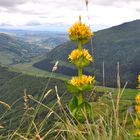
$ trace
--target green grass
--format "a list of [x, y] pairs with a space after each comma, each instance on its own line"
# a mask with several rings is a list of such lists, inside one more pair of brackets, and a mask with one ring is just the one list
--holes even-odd
[[[52, 78], [51, 79], [43, 77], [39, 77], [26, 75], [25, 74], [12, 72], [5, 68], [0, 67], [0, 101], [3, 101], [10, 105], [14, 104], [13, 105], [11, 109], [11, 110], [6, 111], [8, 110], [0, 104], [0, 125], [4, 125], [4, 129], [0, 129], [0, 140], [1, 138], [1, 134], [9, 132], [14, 130], [17, 129], [18, 125], [19, 123], [20, 125], [21, 118], [24, 113], [23, 107], [23, 103], [24, 89], [26, 89], [27, 93], [28, 94], [32, 95], [34, 98], [39, 99], [46, 85], [48, 85], [46, 91], [52, 89], [52, 91], [49, 95], [45, 100], [45, 103], [49, 105], [53, 105], [56, 100], [56, 95], [54, 91], [54, 87], [58, 85], [58, 89], [60, 92], [61, 90], [60, 95], [65, 92], [66, 88], [64, 82], [61, 80], [56, 79]], [[47, 110], [42, 109], [43, 111], [39, 110], [42, 115], [46, 113], [44, 112]], [[34, 107], [34, 104], [31, 100], [30, 104]], [[4, 114], [4, 118], [3, 116]]]
[[[56, 136], [58, 140], [64, 140], [62, 136], [66, 136], [68, 140], [74, 139], [75, 140], [92, 140], [90, 139], [95, 140], [100, 137], [96, 132], [98, 131], [97, 127], [100, 126], [105, 131], [101, 134], [108, 139], [103, 139], [106, 140], [117, 140], [114, 129], [115, 130], [114, 126], [112, 126], [114, 121], [110, 122], [109, 121], [111, 118], [110, 114], [112, 109], [112, 104], [110, 103], [110, 99], [105, 97], [104, 96], [109, 96], [105, 94], [105, 95], [100, 98], [103, 98], [99, 101], [91, 103], [93, 104], [94, 121], [93, 124], [88, 123], [82, 124], [85, 129], [83, 130], [79, 130], [75, 124], [72, 121], [68, 113], [63, 111], [63, 106], [65, 109], [66, 103], [67, 105], [70, 98], [71, 97], [67, 98], [68, 94], [61, 97], [65, 91], [61, 91], [59, 88], [58, 93], [60, 96], [61, 100], [61, 104], [59, 104], [56, 97], [52, 100], [47, 103], [43, 103], [37, 114], [37, 118], [34, 122], [37, 127], [38, 130], [41, 137], [44, 137], [44, 139], [48, 139], [53, 140]], [[131, 130], [133, 127], [132, 128], [133, 123], [130, 117], [128, 117], [126, 129], [126, 133], [120, 126], [120, 132], [122, 136], [120, 138], [124, 137], [125, 140], [135, 140], [135, 136], [134, 138], [131, 131], [127, 132], [128, 128]], [[17, 130], [16, 132], [21, 135], [15, 135], [12, 140], [16, 139], [20, 140], [22, 135], [25, 139], [27, 137], [33, 140], [33, 138], [35, 139], [36, 137], [34, 127], [33, 124], [31, 128], [32, 128], [33, 132], [31, 131], [30, 130], [28, 137], [25, 129], [22, 130], [22, 126], [19, 131]], [[118, 90], [116, 89], [106, 87], [102, 87], [96, 86], [96, 90], [100, 92], [107, 92], [107, 93], [112, 91], [116, 92]], [[126, 104], [123, 104], [123, 107], [121, 104], [120, 121], [120, 125], [122, 121], [123, 123], [124, 115], [126, 113], [127, 107], [126, 109]], [[127, 97], [129, 97], [129, 95], [134, 98], [135, 97], [135, 93], [137, 90], [130, 89], [126, 89], [126, 93], [128, 93]], [[51, 112], [51, 110], [55, 111], [53, 115], [50, 117], [44, 112]], [[25, 123], [25, 125], [27, 121], [31, 122], [27, 119], [31, 117], [29, 114], [32, 114], [28, 112], [27, 118], [24, 118]], [[40, 128], [42, 123], [45, 118], [43, 129]], [[14, 115], [12, 119], [12, 125], [15, 121]], [[36, 97], [34, 97], [33, 101], [38, 101]], [[57, 135], [57, 132], [61, 134], [62, 135]], [[62, 120], [66, 117], [66, 121]], [[94, 130], [92, 131], [94, 132], [90, 132], [90, 129]], [[25, 126], [29, 128], [29, 125]], [[85, 131], [86, 135], [83, 133]], [[131, 95], [129, 94], [133, 94], [133, 96]], [[10, 138], [10, 134], [9, 132], [9, 136]], [[89, 139], [85, 138], [89, 137]], [[123, 140], [124, 139], [118, 139], [121, 140]], [[122, 102], [119, 103], [122, 104]], [[17, 119], [19, 119], [18, 116]], [[23, 127], [25, 127], [24, 124]], [[14, 114], [14, 109], [13, 112]], [[60, 117], [59, 119], [57, 118]], [[15, 132], [11, 133], [12, 134]], [[131, 139], [130, 137], [131, 134]]]

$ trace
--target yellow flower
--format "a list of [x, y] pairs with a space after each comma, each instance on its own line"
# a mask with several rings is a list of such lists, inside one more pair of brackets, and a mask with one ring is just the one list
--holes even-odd
[[89, 27], [84, 24], [80, 22], [76, 22], [68, 31], [70, 39], [73, 41], [88, 41], [93, 34], [93, 33], [90, 29]]
[[82, 50], [76, 49], [72, 51], [68, 58], [69, 59], [72, 61], [76, 61], [83, 57], [84, 58], [89, 61], [93, 61], [92, 57], [89, 53], [88, 50], [84, 49]]
[[74, 77], [70, 80], [70, 84], [74, 86], [80, 87], [81, 86], [92, 84], [95, 80], [95, 78], [91, 76], [88, 76], [84, 75], [80, 77]]
[[135, 108], [136, 113], [139, 115], [140, 115], [140, 106], [138, 105], [136, 105]]
[[139, 128], [140, 126], [140, 121], [137, 117], [134, 122], [134, 125]]
[[135, 130], [134, 135], [138, 137], [140, 137], [140, 129], [136, 129], [138, 130]]
[[93, 61], [92, 57], [88, 52], [88, 50], [84, 49], [83, 51], [83, 55], [87, 60], [92, 61]]
[[140, 85], [140, 75], [138, 75], [138, 82]]
[[139, 104], [140, 104], [140, 93], [138, 93], [135, 98], [136, 103]]
[[68, 58], [69, 59], [73, 61], [79, 59], [82, 55], [82, 51], [78, 49], [76, 49], [72, 51]]

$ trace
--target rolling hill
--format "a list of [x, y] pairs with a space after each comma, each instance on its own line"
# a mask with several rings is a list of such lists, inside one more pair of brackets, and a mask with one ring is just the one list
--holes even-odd
[[19, 39], [16, 37], [12, 35], [3, 33], [0, 33], [0, 63], [3, 64], [9, 65], [11, 64], [20, 63], [29, 62], [30, 60], [30, 58], [40, 55], [41, 55], [47, 52], [47, 50], [42, 48], [38, 48], [37, 46], [31, 44]]
[[[135, 20], [135, 21], [124, 23], [120, 25], [116, 26], [96, 32], [94, 37], [92, 38], [93, 42], [94, 58], [95, 62], [94, 63], [94, 68], [91, 64], [90, 67], [86, 68], [85, 71], [96, 75], [96, 79], [100, 82], [101, 85], [102, 81], [102, 65], [104, 60], [105, 66], [105, 82], [107, 86], [115, 86], [116, 84], [116, 65], [118, 61], [120, 64], [120, 69], [121, 83], [123, 86], [127, 80], [128, 82], [128, 87], [133, 87], [134, 89], [137, 85], [136, 84], [136, 80], [137, 76], [140, 71], [140, 56], [139, 58], [140, 50], [140, 20]], [[57, 60], [60, 61], [60, 66], [59, 66], [61, 70], [57, 71], [60, 73], [69, 75], [74, 75], [76, 74], [76, 70], [72, 71], [71, 70], [75, 68], [69, 63], [67, 59], [68, 55], [76, 46], [77, 45], [69, 41], [61, 45], [60, 45], [54, 49], [46, 55], [46, 59], [43, 60], [34, 64], [35, 67], [45, 70], [49, 71], [49, 67], [48, 65], [53, 63]], [[91, 45], [90, 43], [85, 46], [90, 52], [91, 54]], [[65, 69], [68, 68], [67, 72], [64, 73], [64, 69]]]

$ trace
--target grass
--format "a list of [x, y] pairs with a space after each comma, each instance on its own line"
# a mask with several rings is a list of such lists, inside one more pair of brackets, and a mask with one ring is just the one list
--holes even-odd
[[[117, 95], [117, 89], [105, 87], [97, 86], [96, 89], [97, 94], [103, 91], [105, 94], [99, 98], [96, 102], [92, 102], [94, 118], [91, 118], [95, 121], [92, 124], [88, 119], [84, 124], [80, 125], [81, 129], [77, 125], [71, 117], [67, 110], [67, 105], [70, 98], [66, 93], [54, 85], [52, 88], [55, 92], [56, 95], [54, 99], [48, 102], [43, 102], [36, 96], [30, 96], [29, 97], [27, 93], [28, 100], [26, 104], [35, 109], [31, 111], [22, 110], [19, 107], [18, 115], [15, 117], [16, 110], [12, 107], [4, 117], [8, 117], [11, 113], [10, 112], [15, 113], [10, 117], [11, 123], [15, 127], [10, 129], [7, 134], [1, 133], [2, 131], [7, 132], [5, 124], [3, 129], [1, 129], [0, 134], [1, 132], [0, 139], [15, 140], [25, 140], [29, 139], [34, 140], [38, 139], [39, 140], [48, 140], [46, 139], [55, 140], [95, 140], [99, 139], [104, 140], [118, 140], [115, 136], [115, 129], [113, 125], [114, 121], [112, 109], [112, 103], [108, 93], [111, 92], [113, 93], [113, 98]], [[132, 105], [132, 102], [127, 99], [134, 99], [135, 95], [137, 94], [137, 90], [133, 89], [125, 89], [122, 95], [123, 100], [126, 98], [127, 102], [120, 100], [120, 124], [123, 123], [124, 117], [126, 115], [127, 107]], [[122, 136], [123, 134], [123, 139], [120, 136], [119, 140], [124, 139], [129, 140], [135, 139], [132, 134], [132, 126], [133, 122], [129, 114], [125, 130], [121, 126], [119, 129]], [[21, 125], [17, 126], [15, 120], [21, 121]], [[47, 99], [51, 94], [47, 90], [48, 94], [45, 98]], [[36, 114], [36, 119], [32, 121], [32, 117]], [[99, 131], [100, 126], [103, 132]], [[25, 115], [20, 116], [20, 112]], [[39, 111], [35, 110], [38, 108], [39, 105]], [[34, 104], [30, 104], [31, 101]], [[0, 123], [1, 124], [3, 127], [3, 123]], [[116, 101], [113, 99], [114, 103]], [[25, 105], [21, 102], [23, 104], [22, 107]], [[50, 81], [46, 81], [47, 83]], [[28, 132], [27, 134], [27, 130], [29, 130]]]

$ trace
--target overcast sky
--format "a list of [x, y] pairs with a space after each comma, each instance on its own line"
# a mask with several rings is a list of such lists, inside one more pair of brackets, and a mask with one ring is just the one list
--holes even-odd
[[40, 29], [38, 28], [44, 28], [44, 29], [49, 27], [51, 29], [63, 28], [65, 29], [69, 26], [73, 24], [73, 22], [77, 21], [79, 15], [83, 16], [82, 17], [83, 22], [85, 22], [93, 27], [93, 30], [98, 30], [104, 28], [109, 27], [133, 20], [140, 19], [140, 0], [89, 0], [89, 7], [88, 11], [89, 19], [88, 21], [85, 0], [0, 0], [0, 27], [6, 27], [23, 28], [24, 27]]

